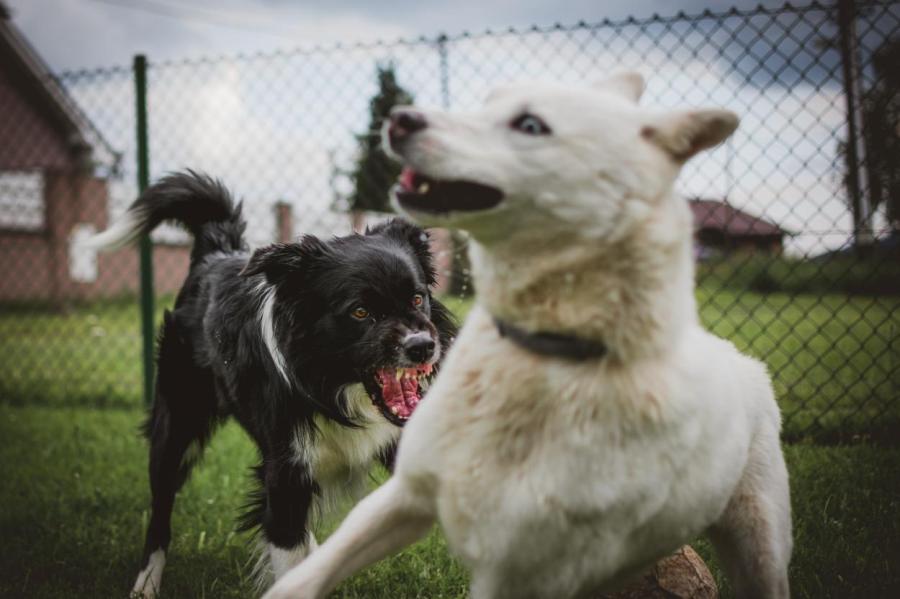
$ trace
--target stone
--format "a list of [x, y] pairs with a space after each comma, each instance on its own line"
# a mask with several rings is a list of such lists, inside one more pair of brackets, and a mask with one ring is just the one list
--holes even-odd
[[715, 580], [701, 557], [690, 546], [684, 546], [671, 555], [660, 560], [644, 574], [624, 586], [615, 592], [597, 595], [595, 599], [718, 599], [719, 595]]

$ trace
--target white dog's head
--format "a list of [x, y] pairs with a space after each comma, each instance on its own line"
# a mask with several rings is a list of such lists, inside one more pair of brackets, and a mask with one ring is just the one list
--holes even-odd
[[645, 84], [639, 74], [629, 73], [612, 77], [587, 89], [543, 84], [517, 84], [495, 89], [482, 109], [472, 113], [450, 113], [397, 106], [383, 129], [384, 148], [407, 165], [393, 193], [400, 209], [422, 225], [455, 227], [467, 230], [482, 244], [489, 245], [516, 237], [518, 232], [539, 227], [546, 231], [570, 232], [597, 240], [611, 240], [623, 235], [658, 203], [666, 199], [682, 164], [697, 152], [720, 143], [732, 133], [739, 122], [734, 114], [721, 110], [698, 110], [661, 113], [637, 105]]

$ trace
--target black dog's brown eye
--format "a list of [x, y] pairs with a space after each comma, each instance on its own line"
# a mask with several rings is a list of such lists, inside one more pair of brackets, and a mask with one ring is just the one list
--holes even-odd
[[363, 307], [359, 306], [354, 309], [351, 314], [355, 318], [361, 320], [366, 319], [369, 315], [369, 311]]
[[418, 307], [422, 306], [424, 302], [424, 298], [422, 294], [415, 294], [413, 298], [413, 305], [417, 307]]
[[510, 123], [510, 127], [515, 130], [528, 135], [547, 135], [552, 132], [548, 125], [540, 118], [532, 114], [524, 113], [517, 117]]

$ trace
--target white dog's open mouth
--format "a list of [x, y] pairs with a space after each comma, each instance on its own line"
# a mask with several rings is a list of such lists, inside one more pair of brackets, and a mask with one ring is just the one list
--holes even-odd
[[436, 214], [455, 211], [478, 211], [496, 207], [503, 199], [503, 192], [495, 187], [470, 181], [458, 180], [437, 180], [423, 175], [406, 166], [402, 172], [394, 189], [397, 200], [402, 208], [409, 210]]

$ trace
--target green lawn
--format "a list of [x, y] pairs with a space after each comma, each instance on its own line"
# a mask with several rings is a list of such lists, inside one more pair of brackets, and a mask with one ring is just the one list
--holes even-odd
[[[768, 362], [785, 419], [785, 436], [792, 440], [807, 438], [830, 441], [870, 435], [900, 437], [900, 298], [771, 294], [733, 291], [707, 285], [697, 291], [704, 323], [719, 335], [731, 339], [742, 349]], [[126, 407], [140, 405], [141, 354], [138, 308], [134, 302], [120, 301], [85, 305], [61, 314], [46, 311], [6, 310], [0, 316], [0, 402], [17, 405], [88, 406]], [[470, 302], [451, 298], [448, 303], [460, 314], [467, 312]], [[157, 321], [161, 318], [162, 308], [173, 303], [170, 297], [157, 301]]]
[[[63, 313], [4, 308], [0, 318], [0, 597], [124, 597], [136, 572], [147, 514], [146, 448], [136, 432], [140, 421], [141, 357], [137, 307], [130, 301], [88, 304]], [[795, 597], [900, 597], [900, 407], [900, 298], [736, 292], [705, 284], [697, 292], [705, 325], [769, 364], [785, 418], [786, 453], [791, 471], [796, 532], [792, 579]], [[164, 581], [166, 597], [244, 597], [254, 595], [250, 579], [253, 539], [233, 531], [238, 506], [244, 501], [254, 450], [239, 429], [231, 424], [215, 439], [208, 458], [180, 497], [174, 517], [173, 553]], [[353, 578], [340, 588], [339, 597], [462, 597], [466, 590], [466, 575], [448, 555], [440, 534], [435, 531], [425, 541]], [[470, 308], [469, 302], [451, 298], [448, 303], [461, 316]], [[695, 545], [717, 574], [716, 564], [706, 543]], [[809, 442], [856, 440], [856, 444], [821, 447]], [[320, 524], [320, 538], [332, 530], [339, 518]], [[158, 301], [157, 319], [171, 297]]]
[[713, 332], [734, 342], [740, 349], [765, 361], [773, 377], [776, 395], [783, 412], [785, 435], [792, 440], [808, 436], [824, 440], [846, 439], [873, 434], [883, 438], [900, 439], [900, 298], [833, 295], [817, 296], [813, 295], [761, 294], [702, 288], [698, 292], [702, 322]]
[[[0, 406], [0, 536], [0, 597], [124, 597], [137, 570], [148, 505], [145, 444], [135, 433], [142, 414], [137, 410]], [[796, 444], [785, 448], [792, 479], [796, 540], [791, 574], [794, 597], [886, 598], [900, 595], [900, 449], [864, 445], [830, 447]], [[164, 597], [245, 597], [255, 595], [249, 579], [252, 539], [233, 532], [234, 518], [247, 490], [248, 467], [255, 459], [253, 447], [237, 427], [229, 424], [215, 439], [205, 460], [180, 496], [175, 510], [172, 553], [164, 579]], [[336, 596], [350, 598], [463, 597], [467, 576], [448, 554], [439, 532], [434, 531], [426, 540], [356, 576], [341, 587]], [[704, 542], [696, 546], [717, 573], [716, 562]], [[335, 522], [326, 522], [319, 530], [320, 538], [333, 529]]]

